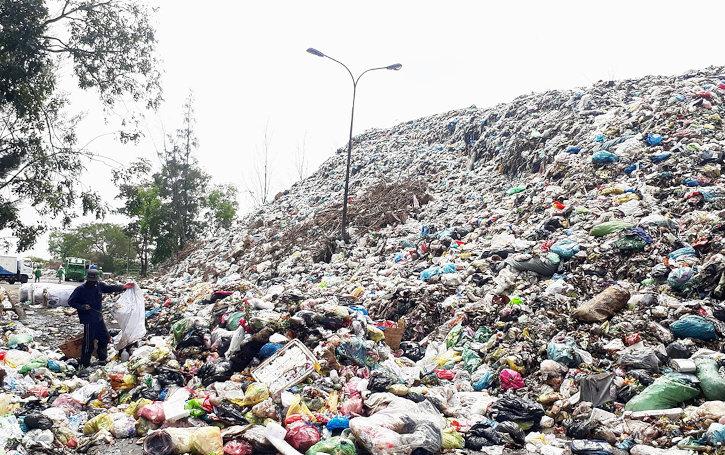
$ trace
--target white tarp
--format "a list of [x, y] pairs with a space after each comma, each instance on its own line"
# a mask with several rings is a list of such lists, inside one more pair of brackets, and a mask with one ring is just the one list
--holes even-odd
[[134, 287], [123, 292], [116, 303], [115, 313], [115, 317], [119, 324], [121, 331], [113, 340], [115, 348], [120, 351], [127, 346], [140, 340], [146, 335], [145, 318], [145, 312], [144, 295], [138, 285], [134, 285]]

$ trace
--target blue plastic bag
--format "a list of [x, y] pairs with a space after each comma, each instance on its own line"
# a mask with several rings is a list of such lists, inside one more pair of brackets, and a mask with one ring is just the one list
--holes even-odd
[[646, 143], [651, 146], [655, 146], [660, 145], [663, 141], [663, 136], [659, 134], [653, 133], [648, 133], [645, 139]]
[[618, 156], [612, 153], [607, 151], [602, 150], [595, 152], [592, 156], [592, 161], [594, 164], [601, 165], [609, 164], [617, 162], [620, 158]]
[[660, 163], [665, 161], [670, 158], [672, 154], [669, 152], [664, 152], [660, 153], [654, 154], [650, 156], [650, 160], [654, 163]]
[[706, 341], [716, 340], [718, 336], [713, 322], [703, 317], [695, 315], [686, 315], [681, 318], [670, 325], [670, 329], [676, 338], [691, 338]]
[[560, 258], [565, 259], [569, 259], [579, 252], [580, 248], [577, 242], [573, 240], [569, 239], [563, 239], [556, 242], [550, 249], [550, 251], [557, 254]]
[[570, 146], [566, 148], [566, 153], [573, 154], [578, 154], [581, 152], [582, 148], [577, 146]]

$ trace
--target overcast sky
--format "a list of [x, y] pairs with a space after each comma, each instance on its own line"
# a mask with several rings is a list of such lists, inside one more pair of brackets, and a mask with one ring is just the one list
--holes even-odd
[[[402, 62], [402, 71], [379, 71], [365, 75], [359, 87], [354, 131], [390, 126], [414, 118], [472, 105], [489, 106], [528, 92], [588, 85], [600, 79], [618, 79], [653, 74], [672, 74], [724, 62], [717, 19], [725, 12], [725, 3], [709, 1], [515, 1], [499, 2], [477, 1], [294, 1], [244, 2], [228, 0], [157, 0], [159, 51], [164, 67], [165, 104], [158, 112], [146, 114], [147, 137], [137, 146], [121, 146], [109, 135], [95, 141], [91, 147], [125, 164], [140, 155], [153, 159], [164, 135], [179, 124], [181, 106], [190, 88], [195, 93], [200, 145], [199, 162], [220, 183], [237, 183], [243, 194], [255, 154], [262, 142], [265, 125], [269, 124], [276, 191], [294, 182], [294, 153], [304, 137], [311, 171], [347, 141], [352, 85], [344, 69], [334, 62], [305, 53], [308, 46], [316, 48], [344, 62], [356, 73], [370, 67]], [[82, 142], [109, 131], [93, 95], [74, 92], [75, 109], [88, 113], [79, 133]], [[91, 171], [81, 178], [110, 201], [115, 195], [108, 166], [90, 163]], [[46, 255], [45, 237], [32, 252]], [[242, 194], [241, 205], [248, 210], [249, 200]]]

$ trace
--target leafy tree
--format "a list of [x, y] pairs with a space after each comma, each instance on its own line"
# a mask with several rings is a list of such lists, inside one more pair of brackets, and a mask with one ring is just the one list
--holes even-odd
[[67, 257], [79, 257], [88, 259], [102, 267], [104, 271], [114, 273], [122, 272], [136, 255], [135, 246], [122, 225], [110, 223], [89, 223], [64, 232], [56, 231], [51, 233], [49, 241], [49, 251], [55, 258], [62, 260]]
[[[154, 109], [161, 100], [155, 31], [150, 21], [151, 10], [140, 0], [1, 0], [0, 5], [0, 226], [11, 230], [18, 239], [19, 250], [28, 249], [45, 227], [43, 223], [28, 225], [21, 220], [20, 209], [24, 202], [32, 206], [42, 218], [59, 217], [67, 225], [78, 206], [83, 213], [101, 215], [104, 208], [97, 196], [80, 184], [78, 177], [88, 159], [94, 159], [94, 155], [84, 147], [79, 147], [75, 130], [80, 117], [69, 112], [67, 99], [57, 88], [57, 75], [69, 65], [80, 89], [96, 91], [104, 107], [109, 110], [121, 100], [129, 99]], [[137, 133], [125, 131], [120, 138], [127, 140], [138, 137]], [[134, 125], [132, 119], [124, 119], [124, 126]]]
[[208, 227], [215, 230], [220, 229], [227, 229], [231, 227], [232, 223], [236, 217], [238, 206], [238, 192], [236, 187], [232, 185], [217, 185], [208, 194], [206, 200], [206, 205], [208, 209], [206, 213], [206, 221]]
[[154, 183], [170, 216], [164, 217], [161, 227], [162, 240], [157, 246], [154, 256], [156, 262], [161, 262], [174, 253], [184, 248], [189, 240], [195, 239], [204, 227], [200, 215], [205, 204], [205, 195], [209, 176], [202, 170], [197, 161], [195, 155], [199, 145], [195, 132], [195, 121], [193, 105], [193, 95], [190, 93], [183, 107], [183, 117], [182, 126], [176, 130], [175, 134], [168, 137], [168, 144], [160, 154], [161, 168], [153, 177]]
[[117, 199], [122, 199], [124, 206], [118, 211], [131, 219], [125, 231], [134, 241], [140, 267], [141, 276], [146, 276], [149, 269], [150, 260], [154, 253], [157, 239], [160, 233], [164, 213], [158, 189], [151, 178], [150, 173], [151, 167], [149, 161], [141, 159], [133, 163], [126, 169], [114, 171], [113, 180], [120, 190]]

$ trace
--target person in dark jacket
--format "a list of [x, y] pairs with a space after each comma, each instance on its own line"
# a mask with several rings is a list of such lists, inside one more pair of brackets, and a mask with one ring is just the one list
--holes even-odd
[[108, 353], [107, 349], [110, 337], [102, 315], [102, 293], [117, 293], [133, 287], [133, 283], [128, 283], [124, 285], [108, 285], [98, 280], [98, 270], [89, 268], [86, 274], [86, 281], [75, 289], [69, 298], [68, 304], [77, 310], [79, 319], [84, 329], [82, 351], [80, 363], [83, 367], [87, 367], [90, 363], [94, 347], [94, 341], [97, 341], [97, 357], [100, 363], [106, 363]]

